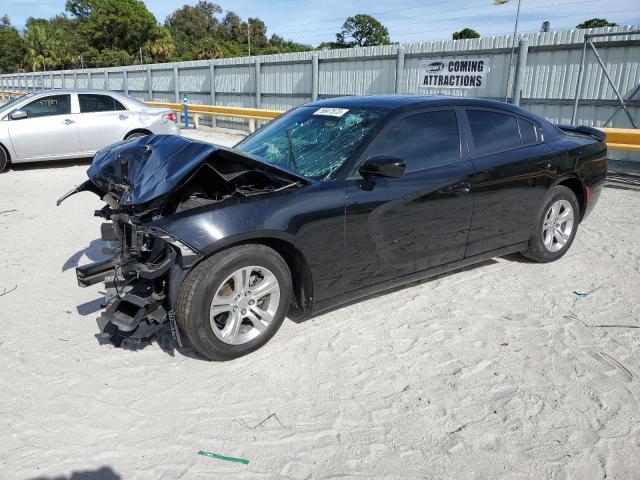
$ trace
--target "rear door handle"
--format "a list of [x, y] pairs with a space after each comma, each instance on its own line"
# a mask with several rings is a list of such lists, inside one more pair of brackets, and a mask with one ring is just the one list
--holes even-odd
[[538, 167], [544, 170], [552, 170], [552, 162], [550, 161], [543, 161], [538, 163]]
[[464, 195], [470, 193], [471, 187], [471, 185], [466, 183], [460, 183], [462, 184], [455, 185], [452, 190], [452, 192], [456, 195]]
[[75, 121], [70, 119], [66, 119], [62, 122], [67, 125], [71, 125], [71, 124], [75, 123]]
[[123, 114], [120, 114], [119, 117], [120, 120], [124, 120], [128, 119], [128, 116]]

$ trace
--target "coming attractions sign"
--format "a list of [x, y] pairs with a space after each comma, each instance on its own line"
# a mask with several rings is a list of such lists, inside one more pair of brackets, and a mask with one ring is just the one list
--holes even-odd
[[446, 58], [437, 59], [421, 60], [420, 65], [420, 70], [419, 87], [424, 88], [451, 88], [462, 89], [483, 88], [486, 86], [487, 74], [489, 70], [488, 60], [485, 58], [466, 58], [462, 59]]

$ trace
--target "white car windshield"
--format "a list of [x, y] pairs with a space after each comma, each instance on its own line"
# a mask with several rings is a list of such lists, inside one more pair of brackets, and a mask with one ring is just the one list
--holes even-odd
[[31, 98], [32, 97], [36, 95], [33, 92], [26, 95], [14, 98], [14, 99], [0, 106], [0, 117], [10, 110], [19, 102], [25, 99]]

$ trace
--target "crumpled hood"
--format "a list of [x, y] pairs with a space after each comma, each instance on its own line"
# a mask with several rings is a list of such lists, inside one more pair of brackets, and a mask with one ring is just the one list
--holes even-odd
[[120, 205], [142, 205], [170, 192], [197, 167], [208, 160], [215, 159], [217, 165], [224, 169], [226, 161], [235, 167], [228, 170], [230, 178], [238, 174], [238, 163], [247, 171], [254, 169], [269, 172], [292, 181], [302, 181], [308, 184], [310, 180], [287, 169], [267, 163], [253, 156], [231, 149], [171, 135], [149, 135], [135, 140], [119, 143], [98, 151], [87, 173], [92, 183], [106, 193], [114, 194]]

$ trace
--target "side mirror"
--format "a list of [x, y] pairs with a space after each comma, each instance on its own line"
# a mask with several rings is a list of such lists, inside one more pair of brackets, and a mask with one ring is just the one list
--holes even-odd
[[18, 120], [23, 119], [28, 117], [28, 115], [27, 111], [21, 109], [17, 109], [10, 114], [10, 118], [13, 120]]
[[406, 165], [403, 159], [392, 157], [379, 156], [368, 159], [360, 166], [359, 171], [360, 175], [365, 178], [375, 177], [396, 178], [404, 176], [406, 169]]

